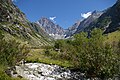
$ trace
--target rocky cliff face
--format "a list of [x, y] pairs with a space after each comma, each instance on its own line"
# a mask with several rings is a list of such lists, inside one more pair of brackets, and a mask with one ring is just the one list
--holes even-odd
[[23, 39], [27, 41], [31, 44], [43, 45], [47, 43], [42, 36], [35, 32], [36, 31], [32, 29], [32, 26], [30, 22], [26, 19], [25, 14], [18, 9], [12, 2], [11, 0], [0, 0], [0, 30], [5, 33], [7, 32], [7, 34], [10, 34], [10, 37], [7, 38], [9, 39], [11, 37], [16, 37], [20, 39]]
[[85, 28], [89, 26], [92, 22], [97, 20], [103, 13], [102, 11], [93, 11], [91, 15], [87, 18], [82, 21], [81, 22], [78, 27], [75, 33], [80, 33], [78, 32], [84, 31]]
[[118, 0], [113, 6], [107, 9], [105, 13], [104, 13], [95, 21], [90, 24], [85, 30], [87, 31], [92, 29], [96, 27], [99, 28], [103, 29], [105, 32], [106, 33], [108, 33], [118, 30], [120, 26], [120, 0]]
[[73, 35], [74, 34], [78, 33], [82, 31], [84, 31], [85, 28], [89, 26], [92, 22], [98, 19], [103, 13], [102, 11], [93, 11], [91, 15], [87, 18], [81, 21], [76, 22], [73, 26], [67, 29], [65, 33], [67, 38], [68, 37], [69, 37]]
[[38, 33], [38, 34], [46, 39], [54, 40], [53, 39], [53, 38], [48, 35], [50, 34], [47, 34], [45, 30], [42, 28], [44, 27], [42, 27], [38, 24], [33, 22], [32, 24], [31, 22], [32, 29], [36, 32], [34, 33]]
[[82, 31], [87, 27], [91, 24], [89, 23], [91, 23], [97, 19], [101, 16], [103, 12], [97, 11], [93, 11], [92, 15], [82, 21], [78, 21], [72, 26], [65, 30], [61, 27], [58, 25], [57, 25], [50, 20], [44, 17], [43, 17], [36, 23], [38, 24], [43, 27], [43, 28], [45, 31], [46, 32], [51, 36], [56, 39], [62, 39], [67, 38], [73, 35], [74, 34], [78, 33]]
[[80, 25], [81, 21], [77, 21], [74, 25], [65, 30], [65, 34], [66, 36], [65, 35], [66, 38], [71, 36], [76, 32], [79, 25]]
[[[69, 28], [65, 30], [61, 27], [53, 22], [51, 20], [44, 17], [43, 17], [35, 23], [31, 23], [26, 19], [25, 14], [18, 9], [12, 2], [11, 0], [0, 0], [0, 28], [1, 30], [6, 32], [13, 36], [21, 37], [26, 39], [30, 39], [33, 40], [33, 38], [37, 40], [35, 41], [32, 42], [34, 42], [38, 41], [41, 45], [44, 40], [45, 42], [47, 39], [47, 37], [50, 38], [49, 36], [51, 36], [56, 39], [64, 39], [66, 37], [72, 36], [74, 34], [78, 33], [82, 31], [88, 31], [96, 27], [105, 30], [105, 33], [111, 32], [116, 30], [119, 29], [120, 25], [120, 15], [119, 17], [120, 11], [120, 0], [117, 1], [115, 5], [114, 5], [110, 8], [103, 12], [97, 11], [93, 11], [92, 15], [91, 15], [87, 18], [81, 21], [76, 22], [74, 25]], [[41, 40], [42, 40], [42, 42], [40, 42]], [[43, 43], [46, 44], [46, 43], [47, 42]], [[40, 40], [37, 39], [42, 39]]]
[[81, 21], [76, 22], [74, 25], [69, 28], [65, 30], [58, 25], [55, 24], [50, 20], [46, 18], [42, 18], [37, 22], [41, 27], [42, 25], [45, 31], [46, 32], [51, 36], [57, 39], [61, 39], [65, 37], [69, 37], [73, 35], [82, 31], [89, 31], [94, 28], [96, 27], [99, 28], [103, 29], [106, 32], [104, 33], [108, 33], [116, 30], [119, 29], [120, 25], [120, 21], [119, 17], [120, 19], [119, 13], [120, 15], [120, 0], [118, 0], [115, 5], [114, 5], [108, 9], [104, 11], [93, 11], [91, 15], [87, 18]]
[[1, 27], [0, 28], [5, 31], [13, 35], [17, 35], [18, 33], [22, 33], [22, 35], [28, 37], [27, 34], [24, 33], [27, 33], [31, 32], [31, 31], [28, 26], [30, 25], [26, 22], [28, 22], [26, 18], [25, 17], [24, 13], [23, 13], [13, 4], [11, 0], [1, 0], [0, 3], [0, 7], [1, 5], [0, 10], [0, 23]]
[[64, 38], [64, 29], [58, 25], [52, 22], [51, 20], [44, 17], [43, 17], [36, 23], [43, 27], [44, 30], [51, 36], [56, 39], [60, 39]]
[[119, 16], [120, 12], [120, 0], [116, 0], [118, 1], [111, 7], [104, 11], [93, 11], [92, 15], [80, 22], [81, 23], [77, 26], [77, 30], [76, 28], [72, 30], [72, 29], [68, 32], [73, 32], [71, 31], [75, 32], [71, 35], [78, 33], [82, 31], [89, 31], [93, 29], [94, 28], [100, 28], [104, 30], [104, 33], [108, 33], [113, 32], [119, 29], [120, 29], [120, 14]]

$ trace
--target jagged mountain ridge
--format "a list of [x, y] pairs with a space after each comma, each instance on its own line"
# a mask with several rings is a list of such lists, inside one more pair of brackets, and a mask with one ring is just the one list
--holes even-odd
[[84, 28], [88, 27], [90, 23], [91, 23], [98, 18], [103, 14], [103, 11], [93, 11], [91, 15], [87, 18], [81, 21], [80, 20], [78, 21], [72, 26], [67, 29], [64, 30], [64, 29], [50, 20], [50, 19], [43, 17], [35, 23], [39, 24], [38, 25], [42, 26], [42, 27], [44, 30], [46, 32], [51, 36], [56, 39], [62, 39], [67, 38], [73, 35], [74, 34], [78, 33], [84, 30]]
[[[66, 30], [62, 29], [62, 32], [60, 31], [61, 29], [60, 27], [52, 27], [55, 25], [53, 25], [54, 23], [48, 19], [46, 19], [46, 18], [42, 20], [42, 18], [39, 23], [40, 23], [41, 26], [45, 26], [43, 27], [48, 34], [54, 34], [59, 33], [60, 35], [62, 34], [67, 35], [64, 37], [69, 37], [73, 35], [82, 31], [89, 31], [94, 28], [96, 28], [94, 27], [100, 28], [104, 30], [105, 30], [105, 32], [109, 33], [109, 32], [117, 30], [119, 27], [120, 23], [119, 19], [120, 21], [119, 16], [120, 18], [119, 14], [120, 12], [119, 8], [120, 4], [120, 0], [118, 0], [116, 4], [106, 10], [102, 11], [93, 11], [91, 15], [87, 18], [81, 21], [76, 22], [75, 24], [67, 29]], [[58, 30], [56, 29], [58, 28]]]
[[76, 32], [79, 25], [80, 25], [81, 21], [77, 21], [76, 23], [67, 29], [65, 30], [65, 34], [66, 36], [65, 35], [66, 38], [71, 36]]
[[118, 1], [111, 7], [106, 10], [106, 12], [101, 15], [97, 20], [98, 21], [94, 21], [84, 30], [87, 31], [88, 31], [94, 28], [100, 28], [104, 30], [104, 33], [108, 33], [113, 32], [119, 29], [120, 27], [120, 0], [116, 0]]
[[[88, 32], [94, 28], [100, 28], [104, 30], [104, 33], [108, 33], [113, 32], [119, 29], [120, 29], [120, 14], [119, 16], [120, 12], [120, 6], [119, 8], [120, 4], [120, 0], [116, 0], [118, 1], [111, 7], [103, 11], [93, 11], [91, 15], [87, 18], [80, 22], [80, 23], [77, 27], [77, 29], [75, 28], [72, 30], [68, 32], [73, 32], [75, 33], [71, 34], [68, 33], [69, 36], [71, 36], [82, 31], [88, 31]], [[73, 25], [74, 26], [76, 23]]]
[[105, 11], [95, 11], [97, 10], [93, 11], [91, 15], [87, 18], [82, 21], [81, 22], [77, 29], [75, 33], [80, 33], [78, 32], [84, 31], [85, 28], [89, 26], [92, 22], [98, 19], [104, 12]]
[[35, 23], [39, 24], [38, 25], [42, 26], [42, 27], [44, 30], [46, 32], [51, 36], [56, 39], [60, 39], [64, 38], [64, 34], [65, 32], [63, 28], [53, 22], [49, 19], [44, 17], [43, 17]]
[[81, 21], [80, 20], [78, 21], [74, 24], [72, 25], [74, 26], [72, 26], [66, 30], [66, 37], [70, 37], [71, 36], [82, 31], [85, 31], [83, 30], [91, 24], [89, 23], [91, 23], [100, 17], [104, 12], [105, 11], [95, 11], [97, 10], [93, 11], [92, 13], [88, 18], [84, 19]]
[[75, 31], [74, 33], [69, 36], [71, 36], [82, 31], [84, 31], [88, 32], [94, 28], [100, 28], [104, 30], [104, 33], [108, 33], [113, 32], [119, 29], [120, 29], [120, 14], [119, 16], [120, 12], [120, 6], [119, 8], [120, 4], [120, 0], [116, 0], [118, 1], [111, 7], [103, 11], [93, 11], [91, 15], [87, 18], [80, 22], [80, 23], [77, 28], [77, 29], [72, 30]]
[[[91, 15], [87, 18], [81, 21], [76, 22], [74, 25], [65, 30], [61, 27], [53, 22], [51, 20], [44, 17], [43, 17], [35, 23], [31, 23], [26, 19], [25, 14], [18, 9], [12, 2], [11, 0], [0, 0], [1, 1], [0, 4], [0, 27], [1, 25], [0, 29], [9, 33], [14, 36], [14, 35], [18, 37], [22, 37], [24, 38], [31, 39], [33, 38], [38, 40], [39, 39], [42, 37], [43, 38], [42, 41], [44, 41], [48, 39], [46, 38], [51, 38], [49, 35], [56, 39], [64, 39], [66, 34], [66, 37], [72, 36], [74, 34], [78, 33], [82, 31], [88, 31], [95, 27], [101, 28], [105, 30], [105, 32], [109, 32], [114, 31], [119, 28], [120, 23], [119, 18], [120, 17], [119, 14], [120, 13], [119, 8], [120, 4], [120, 0], [117, 1], [117, 3], [107, 10], [102, 12], [103, 11], [93, 11], [92, 15]], [[106, 20], [107, 24], [107, 25], [100, 24]], [[41, 44], [42, 44], [42, 42], [38, 42]], [[118, 15], [113, 15], [116, 14]], [[46, 42], [45, 43], [46, 45]]]
[[40, 46], [41, 45], [45, 45], [49, 44], [47, 40], [48, 39], [42, 36], [45, 36], [41, 34], [41, 35], [38, 33], [33, 29], [32, 30], [33, 26], [32, 24], [31, 26], [31, 24], [26, 18], [25, 14], [19, 10], [19, 8], [14, 5], [12, 1], [13, 0], [0, 0], [0, 30], [5, 34], [9, 35], [10, 36], [6, 38], [8, 39], [11, 38], [11, 37], [15, 39], [17, 38], [18, 39], [22, 41], [24, 41], [24, 40], [28, 42], [28, 43], [32, 45], [36, 45]]

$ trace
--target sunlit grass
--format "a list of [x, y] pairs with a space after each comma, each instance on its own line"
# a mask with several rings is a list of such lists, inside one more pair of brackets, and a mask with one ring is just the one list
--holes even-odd
[[107, 35], [106, 34], [106, 38], [105, 42], [112, 43], [118, 42], [120, 39], [120, 31], [117, 31], [110, 33]]
[[28, 61], [26, 62], [36, 62], [50, 64], [55, 64], [66, 68], [69, 67], [73, 67], [73, 66], [70, 62], [70, 61], [58, 59], [53, 59], [49, 56], [47, 56], [43, 53], [44, 49], [31, 49], [31, 51], [26, 60]]

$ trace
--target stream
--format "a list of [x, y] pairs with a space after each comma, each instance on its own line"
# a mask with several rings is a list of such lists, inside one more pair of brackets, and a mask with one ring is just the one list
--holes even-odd
[[[24, 78], [28, 80], [101, 80], [97, 78], [90, 79], [86, 79], [84, 74], [79, 71], [74, 71], [67, 69], [61, 67], [57, 65], [51, 65], [40, 63], [24, 63], [26, 64], [19, 65], [14, 67], [14, 68], [15, 69], [10, 71], [13, 78], [14, 77], [19, 77]], [[119, 76], [113, 79], [105, 79], [108, 80], [120, 80], [120, 77]]]
[[23, 65], [15, 66], [16, 73], [15, 71], [12, 76], [14, 77], [16, 76], [20, 76], [29, 80], [84, 80], [83, 76], [85, 75], [79, 72], [75, 72], [71, 71], [68, 69], [66, 69], [56, 65], [51, 65], [40, 63], [26, 63]]

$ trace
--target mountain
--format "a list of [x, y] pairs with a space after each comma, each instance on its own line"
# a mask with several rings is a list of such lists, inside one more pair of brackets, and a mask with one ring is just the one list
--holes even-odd
[[66, 33], [66, 37], [69, 37], [73, 35], [73, 34], [80, 33], [78, 32], [84, 31], [85, 28], [89, 26], [92, 22], [99, 18], [103, 13], [103, 11], [93, 11], [92, 13], [88, 18], [84, 19], [81, 21], [80, 20], [78, 21], [74, 24], [72, 24], [74, 25], [70, 27], [66, 30], [65, 35]]
[[42, 27], [44, 30], [46, 32], [51, 36], [56, 39], [61, 39], [68, 38], [74, 34], [79, 33], [79, 32], [84, 30], [84, 28], [88, 27], [90, 23], [91, 23], [95, 20], [100, 17], [103, 12], [101, 11], [93, 11], [91, 15], [92, 16], [90, 16], [87, 18], [81, 21], [80, 20], [78, 21], [70, 27], [69, 28], [65, 30], [61, 27], [50, 20], [50, 19], [43, 17], [35, 23], [39, 24], [38, 25], [42, 26]]
[[115, 5], [114, 5], [106, 10], [102, 11], [96, 11], [96, 10], [92, 12], [92, 13], [88, 18], [84, 19], [81, 22], [80, 20], [78, 21], [70, 27], [69, 28], [65, 30], [61, 27], [50, 20], [50, 19], [43, 17], [39, 20], [36, 23], [42, 27], [44, 31], [54, 38], [57, 39], [61, 39], [68, 38], [73, 35], [82, 31], [89, 31], [94, 28], [96, 27], [99, 28], [103, 29], [106, 32], [104, 33], [108, 33], [116, 30], [119, 29], [120, 21], [119, 17], [120, 19], [119, 13], [120, 15], [120, 9], [119, 11], [120, 7], [119, 8], [120, 4], [120, 0], [118, 0]]
[[85, 30], [86, 31], [88, 31], [96, 27], [96, 28], [100, 28], [104, 30], [104, 33], [108, 33], [113, 32], [119, 29], [120, 27], [120, 0], [118, 0], [113, 6], [107, 9], [105, 13], [104, 13], [95, 21], [90, 24]]
[[78, 33], [82, 31], [87, 27], [94, 21], [98, 19], [103, 13], [103, 11], [95, 11], [97, 10], [93, 11], [91, 15], [87, 18], [82, 21], [81, 22], [78, 26], [78, 27], [75, 33]]
[[63, 28], [53, 22], [49, 19], [44, 17], [43, 17], [35, 23], [39, 24], [38, 25], [42, 26], [42, 27], [45, 31], [46, 32], [51, 36], [56, 39], [60, 39], [64, 38], [64, 34], [65, 32]]
[[[0, 29], [4, 34], [5, 35], [5, 39], [9, 40], [10, 39], [15, 39], [21, 42], [26, 42], [31, 45], [38, 45], [38, 46], [50, 44], [47, 42], [49, 42], [48, 39], [46, 39], [42, 33], [42, 32], [40, 33], [35, 31], [35, 29], [33, 29], [33, 26], [35, 25], [31, 25], [31, 21], [30, 23], [26, 18], [25, 14], [18, 9], [18, 7], [17, 7], [13, 4], [12, 0], [0, 0]], [[41, 30], [42, 31], [41, 27], [39, 31]]]
[[67, 29], [65, 30], [65, 34], [66, 36], [65, 35], [66, 38], [71, 36], [76, 32], [79, 25], [80, 25], [80, 21], [77, 21], [76, 23]]
[[[103, 11], [93, 11], [91, 15], [87, 18], [81, 21], [79, 25], [77, 26], [75, 27], [77, 28], [72, 29], [67, 33], [74, 31], [73, 32], [72, 34], [70, 33], [70, 36], [77, 33], [81, 32], [82, 31], [89, 31], [93, 29], [94, 28], [100, 28], [104, 30], [104, 33], [108, 33], [113, 32], [119, 29], [120, 29], [120, 14], [119, 16], [120, 12], [120, 0], [116, 0], [118, 1], [111, 7]], [[76, 23], [73, 25], [74, 26]]]
[[36, 23], [32, 22], [31, 25], [33, 30], [40, 35], [45, 38], [48, 39], [52, 40], [53, 38], [49, 36], [50, 35], [46, 33], [42, 26], [41, 26]]

